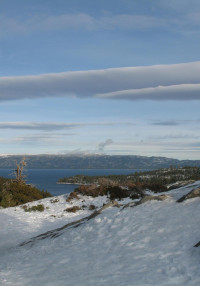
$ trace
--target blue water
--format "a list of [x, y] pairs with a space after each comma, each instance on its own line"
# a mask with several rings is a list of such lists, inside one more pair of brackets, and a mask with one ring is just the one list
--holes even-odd
[[[56, 184], [57, 180], [63, 177], [67, 177], [79, 174], [88, 175], [96, 175], [127, 174], [135, 173], [136, 171], [140, 171], [142, 170], [131, 169], [133, 170], [127, 169], [91, 169], [81, 170], [75, 169], [77, 170], [65, 169], [27, 169], [25, 173], [26, 177], [27, 175], [26, 181], [27, 183], [35, 185], [37, 187], [42, 190], [46, 190], [50, 192], [51, 194], [55, 196], [72, 192], [77, 186], [77, 185], [70, 184], [72, 185], [64, 184]], [[12, 176], [13, 171], [8, 169], [0, 169], [0, 176], [11, 178], [13, 178], [13, 174]]]

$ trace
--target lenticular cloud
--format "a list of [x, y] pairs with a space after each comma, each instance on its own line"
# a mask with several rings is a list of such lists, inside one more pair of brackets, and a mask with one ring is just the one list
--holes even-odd
[[102, 70], [78, 71], [53, 74], [36, 75], [32, 76], [0, 77], [0, 100], [3, 101], [9, 100], [28, 99], [50, 97], [79, 97], [83, 98], [90, 97], [94, 97], [106, 99], [146, 100], [200, 100], [200, 62], [187, 63], [168, 65], [147, 66], [141, 67], [115, 68]]

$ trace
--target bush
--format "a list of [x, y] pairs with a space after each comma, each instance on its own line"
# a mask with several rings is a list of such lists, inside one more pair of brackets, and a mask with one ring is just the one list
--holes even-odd
[[118, 186], [113, 186], [115, 187], [110, 187], [106, 189], [107, 193], [109, 196], [111, 200], [117, 199], [121, 200], [121, 199], [129, 196], [129, 194], [128, 190], [124, 189], [122, 189], [122, 188]]
[[130, 197], [132, 200], [139, 199], [142, 197], [141, 194], [140, 194], [136, 192], [132, 192], [130, 195]]
[[150, 183], [146, 185], [146, 188], [151, 190], [151, 191], [155, 193], [160, 192], [165, 192], [167, 191], [167, 187], [162, 184], [158, 183]]
[[9, 180], [11, 181], [5, 183], [1, 192], [0, 190], [0, 206], [5, 207], [11, 207], [16, 206], [37, 200], [52, 196], [49, 192], [45, 191], [41, 191], [35, 187], [28, 185], [24, 183], [20, 183]]
[[126, 184], [124, 184], [124, 188], [121, 187], [116, 185], [102, 185], [98, 186], [94, 184], [90, 185], [83, 185], [79, 186], [76, 190], [76, 193], [78, 193], [89, 196], [95, 197], [107, 195], [111, 200], [117, 199], [121, 199], [126, 197], [130, 197], [132, 199], [138, 199], [144, 196], [144, 190], [148, 189], [155, 193], [160, 192], [166, 192], [167, 190], [166, 186], [160, 183], [155, 182], [147, 183], [138, 182], [132, 183], [134, 182], [129, 182]]
[[0, 206], [5, 208], [7, 207], [11, 207], [15, 206], [15, 202], [14, 202], [12, 194], [8, 193], [10, 192], [4, 191], [1, 193], [0, 202]]
[[74, 213], [78, 211], [79, 210], [80, 210], [82, 209], [78, 206], [75, 206], [65, 209], [66, 212], [70, 212]]
[[56, 198], [49, 201], [52, 203], [58, 203], [59, 201], [60, 200]]
[[23, 206], [24, 211], [26, 212], [30, 212], [34, 211], [35, 212], [36, 211], [43, 212], [44, 210], [45, 209], [43, 204], [37, 204], [39, 205], [33, 206], [28, 208], [27, 206]]
[[70, 193], [66, 200], [66, 202], [70, 202], [71, 200], [75, 199], [79, 200], [79, 198], [76, 192], [74, 191]]
[[93, 210], [96, 209], [96, 206], [92, 204], [89, 206], [89, 210]]
[[80, 185], [77, 189], [76, 187], [76, 192], [79, 193], [83, 195], [95, 197], [102, 196], [107, 194], [106, 192], [106, 188], [102, 186], [98, 186], [94, 184], [90, 185]]

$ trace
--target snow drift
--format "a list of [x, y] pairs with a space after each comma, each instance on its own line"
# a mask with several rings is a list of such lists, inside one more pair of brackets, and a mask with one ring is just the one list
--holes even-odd
[[[92, 219], [86, 220], [76, 227], [63, 229], [61, 233], [53, 238], [48, 236], [31, 244], [19, 245], [33, 237], [50, 230], [62, 227], [64, 224], [76, 221], [88, 216], [92, 213], [87, 207], [93, 203], [99, 210], [107, 200], [106, 196], [93, 199], [89, 197], [82, 197], [80, 201], [66, 202], [66, 195], [41, 200], [46, 209], [43, 213], [35, 212], [27, 213], [20, 207], [4, 209], [0, 210], [0, 255], [0, 285], [47, 285], [58, 286], [65, 285], [98, 286], [102, 285], [119, 286], [151, 286], [173, 286], [177, 285], [186, 286], [195, 286], [200, 285], [199, 265], [200, 259], [200, 248], [194, 246], [200, 239], [199, 223], [200, 207], [200, 197], [194, 198], [177, 203], [178, 199], [200, 185], [200, 181], [193, 184], [168, 192], [169, 197], [164, 200], [150, 200], [141, 204], [135, 203], [133, 207], [122, 208], [125, 204], [130, 203], [129, 199], [119, 201], [120, 207], [111, 207], [104, 210]], [[70, 214], [64, 210], [70, 205], [85, 206], [85, 209]], [[28, 205], [37, 205], [37, 201]]]

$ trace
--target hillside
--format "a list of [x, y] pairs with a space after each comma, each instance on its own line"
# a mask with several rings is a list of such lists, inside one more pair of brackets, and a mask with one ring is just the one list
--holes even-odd
[[[1, 238], [0, 245], [0, 284], [4, 286], [8, 285], [19, 286], [34, 286], [38, 285], [59, 286], [102, 286], [106, 285], [117, 286], [196, 286], [200, 285], [199, 267], [200, 247], [194, 247], [200, 240], [199, 224], [200, 208], [200, 198], [182, 197], [192, 190], [197, 190], [199, 195], [200, 180], [192, 184], [160, 194], [146, 192], [146, 199], [138, 200], [131, 200], [127, 198], [118, 201], [118, 208], [108, 204], [108, 198], [104, 196], [94, 198], [85, 196], [66, 201], [68, 197], [64, 195], [52, 198], [47, 198], [37, 202], [28, 203], [26, 207], [30, 208], [39, 204], [44, 204], [44, 212], [25, 212], [21, 206], [0, 210], [0, 219], [1, 223], [0, 234]], [[69, 209], [76, 206], [78, 211], [72, 213]], [[97, 209], [95, 211], [91, 205]]]
[[64, 177], [59, 179], [58, 182], [60, 184], [83, 184], [81, 185], [88, 184], [98, 184], [105, 183], [114, 185], [118, 184], [122, 185], [127, 186], [131, 183], [147, 183], [165, 185], [173, 184], [179, 181], [200, 180], [200, 167], [171, 167], [169, 168], [162, 168], [157, 170], [145, 171], [139, 171], [132, 174], [124, 175], [106, 175], [98, 176], [76, 175], [69, 177]]
[[[107, 155], [75, 155], [25, 155], [28, 168], [33, 169], [157, 169], [172, 166], [180, 167], [181, 166], [200, 166], [200, 160], [180, 160], [163, 157], [156, 157], [134, 156], [119, 156], [115, 155], [111, 156]], [[0, 156], [0, 168], [11, 169], [15, 167], [17, 161], [21, 161], [24, 156], [20, 155], [8, 155], [6, 156]]]

